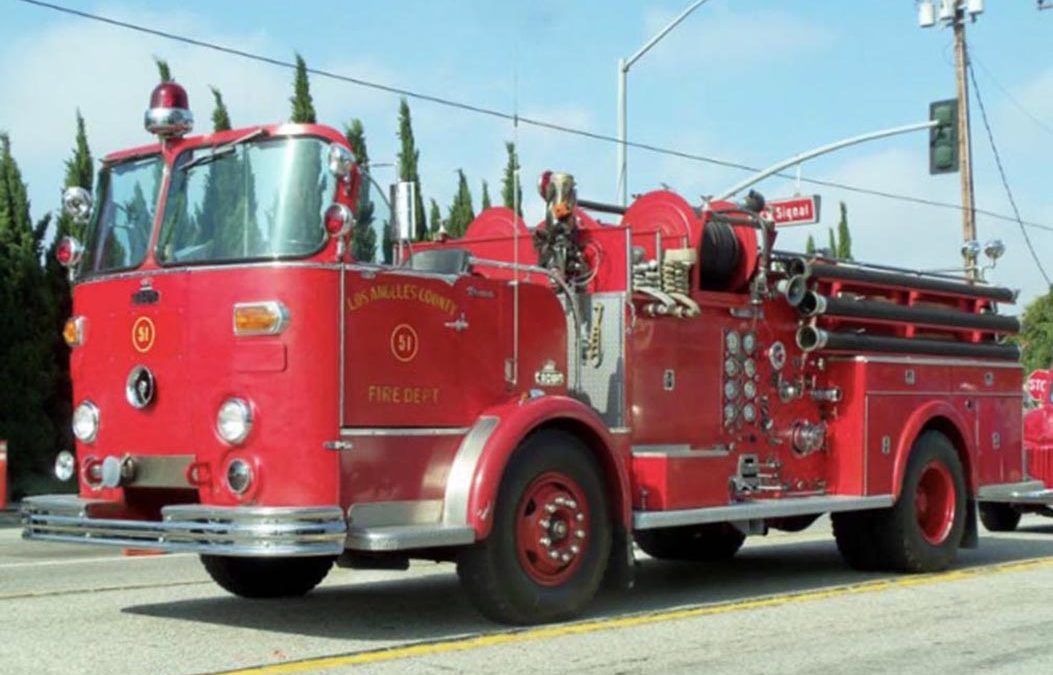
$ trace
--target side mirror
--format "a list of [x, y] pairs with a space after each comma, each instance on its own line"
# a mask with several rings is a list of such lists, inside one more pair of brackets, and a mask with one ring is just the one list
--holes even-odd
[[64, 212], [74, 220], [77, 224], [82, 225], [86, 224], [89, 220], [93, 204], [91, 193], [82, 187], [75, 186], [67, 188], [64, 192], [62, 200]]
[[337, 143], [331, 143], [329, 147], [327, 162], [330, 173], [335, 177], [341, 180], [346, 180], [351, 174], [352, 168], [356, 161], [353, 153], [341, 144]]

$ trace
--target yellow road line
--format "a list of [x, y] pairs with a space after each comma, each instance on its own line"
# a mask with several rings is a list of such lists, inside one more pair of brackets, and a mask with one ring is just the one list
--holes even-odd
[[371, 664], [422, 656], [428, 656], [612, 630], [622, 629], [679, 620], [830, 599], [851, 595], [965, 580], [988, 575], [1053, 567], [1053, 558], [1045, 557], [959, 569], [940, 573], [897, 577], [826, 588], [701, 606], [694, 606], [571, 623], [401, 646], [334, 656], [315, 658], [230, 671], [225, 675], [295, 673], [348, 666]]

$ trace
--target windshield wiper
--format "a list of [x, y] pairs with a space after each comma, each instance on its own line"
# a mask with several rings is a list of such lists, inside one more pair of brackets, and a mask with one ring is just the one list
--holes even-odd
[[200, 155], [188, 161], [181, 166], [180, 170], [186, 173], [192, 168], [208, 164], [234, 152], [237, 146], [267, 135], [266, 129], [257, 129], [224, 145], [214, 147], [211, 152]]

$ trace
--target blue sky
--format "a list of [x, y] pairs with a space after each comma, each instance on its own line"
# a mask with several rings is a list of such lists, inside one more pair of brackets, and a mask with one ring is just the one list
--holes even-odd
[[[633, 67], [629, 77], [630, 139], [755, 165], [765, 165], [808, 148], [872, 130], [926, 119], [929, 101], [954, 96], [953, 57], [949, 30], [918, 28], [913, 0], [867, 0], [851, 3], [824, 0], [710, 0]], [[594, 1], [216, 2], [188, 1], [75, 3], [81, 9], [285, 59], [298, 49], [314, 67], [615, 135], [616, 59], [631, 54], [689, 1]], [[208, 84], [223, 89], [236, 126], [287, 118], [292, 72], [99, 24], [7, 0], [0, 9], [0, 128], [8, 131], [31, 191], [35, 217], [57, 206], [64, 161], [69, 156], [75, 107], [83, 109], [95, 155], [151, 140], [141, 127], [142, 112], [156, 76], [150, 55], [168, 58], [177, 79], [188, 87], [200, 129], [207, 128], [211, 105]], [[1053, 225], [1053, 12], [1037, 12], [1033, 0], [993, 0], [969, 31], [981, 91], [1024, 219]], [[447, 209], [460, 167], [469, 175], [478, 204], [479, 180], [487, 178], [496, 197], [504, 161], [503, 140], [519, 139], [529, 214], [541, 213], [531, 185], [539, 171], [550, 168], [575, 172], [583, 197], [615, 199], [615, 146], [529, 128], [411, 100], [422, 165], [423, 193]], [[824, 189], [824, 224], [785, 231], [779, 246], [799, 249], [809, 231], [822, 240], [842, 198], [848, 203], [857, 259], [933, 269], [959, 264], [960, 213]], [[925, 133], [856, 147], [804, 165], [804, 175], [952, 202], [959, 200], [958, 176], [928, 176]], [[363, 118], [374, 163], [395, 160], [397, 97], [314, 77], [311, 83], [321, 121], [339, 127], [352, 117]], [[631, 192], [644, 192], [666, 183], [695, 201], [743, 178], [740, 172], [632, 149], [629, 167]], [[991, 279], [1021, 289], [1025, 301], [1046, 289], [1015, 224], [979, 216], [980, 238], [1002, 237], [1010, 250]], [[973, 124], [978, 207], [1011, 214], [976, 109]], [[1039, 255], [1053, 273], [1053, 232], [1031, 230]], [[795, 193], [794, 182], [775, 178], [760, 187], [771, 198]]]

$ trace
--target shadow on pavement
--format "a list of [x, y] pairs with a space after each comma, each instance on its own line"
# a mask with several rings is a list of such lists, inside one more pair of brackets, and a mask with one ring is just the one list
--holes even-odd
[[[468, 634], [498, 632], [508, 629], [482, 620], [461, 592], [455, 574], [441, 574], [365, 583], [324, 586], [307, 597], [293, 600], [257, 601], [225, 596], [126, 607], [123, 611], [132, 614], [316, 637], [388, 642], [433, 640]], [[645, 558], [638, 567], [636, 586], [632, 591], [602, 593], [582, 619], [597, 619], [645, 611], [655, 611], [688, 605], [746, 600], [768, 595], [794, 593], [888, 577], [893, 575], [859, 573], [844, 566], [832, 540], [815, 540], [746, 546], [733, 561], [714, 565], [662, 562]], [[1011, 534], [999, 535], [984, 533], [979, 549], [961, 551], [957, 568], [972, 567], [1053, 555], [1053, 539], [1033, 539]], [[1030, 532], [1053, 532], [1052, 526], [1028, 528]]]

